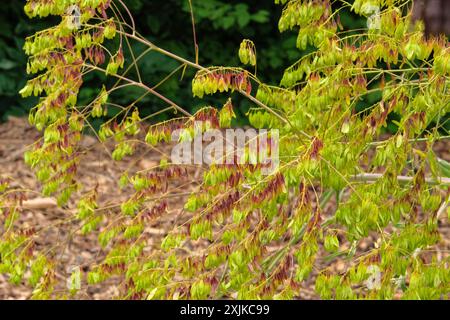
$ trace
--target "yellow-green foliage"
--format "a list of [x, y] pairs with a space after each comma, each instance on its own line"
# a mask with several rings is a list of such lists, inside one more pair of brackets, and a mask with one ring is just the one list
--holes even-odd
[[[116, 1], [112, 11], [108, 0], [27, 0], [26, 11], [30, 17], [53, 15], [63, 16], [68, 5], [77, 4], [82, 12], [80, 29], [68, 29], [65, 20], [53, 28], [42, 31], [26, 39], [25, 50], [30, 57], [28, 71], [39, 74], [21, 90], [23, 96], [36, 95], [42, 98], [30, 113], [30, 122], [43, 132], [43, 137], [25, 155], [26, 162], [34, 168], [46, 194], [56, 194], [63, 205], [80, 186], [75, 175], [83, 154], [78, 152], [81, 133], [91, 118], [102, 116], [111, 89], [99, 88], [99, 96], [88, 106], [77, 106], [77, 97], [86, 71], [97, 71], [157, 94], [140, 80], [128, 78], [122, 47], [126, 45], [125, 38], [139, 41], [156, 51], [174, 58], [185, 66], [199, 69], [193, 80], [193, 94], [199, 97], [218, 92], [238, 92], [255, 104], [248, 114], [251, 124], [257, 128], [280, 129], [280, 167], [269, 176], [263, 176], [259, 166], [211, 166], [204, 176], [204, 182], [185, 204], [185, 210], [194, 213], [188, 224], [175, 224], [157, 251], [150, 255], [144, 250], [148, 244], [143, 232], [148, 219], [157, 219], [166, 212], [167, 202], [156, 200], [164, 193], [168, 182], [186, 176], [183, 169], [166, 163], [149, 173], [124, 174], [119, 182], [122, 187], [133, 186], [135, 190], [116, 212], [118, 224], [103, 225], [103, 215], [108, 213], [99, 207], [97, 190], [87, 193], [79, 203], [77, 217], [83, 224], [82, 232], [86, 234], [101, 228], [99, 241], [107, 252], [105, 260], [89, 271], [88, 282], [93, 285], [117, 274], [126, 284], [120, 293], [123, 298], [171, 299], [238, 298], [290, 298], [298, 296], [300, 284], [310, 278], [318, 265], [318, 256], [325, 254], [327, 259], [348, 258], [350, 262], [347, 270], [337, 276], [327, 269], [318, 271], [316, 290], [321, 297], [342, 299], [365, 298], [391, 299], [398, 293], [405, 298], [448, 298], [450, 279], [448, 260], [440, 259], [435, 249], [441, 240], [437, 219], [443, 219], [448, 202], [449, 164], [434, 155], [433, 144], [441, 138], [437, 129], [450, 109], [449, 89], [450, 53], [445, 37], [425, 38], [420, 26], [411, 21], [408, 2], [391, 0], [357, 0], [350, 9], [366, 17], [371, 5], [380, 8], [380, 28], [349, 33], [338, 29], [339, 11], [333, 12], [330, 0], [276, 0], [284, 6], [279, 25], [280, 32], [298, 32], [297, 49], [314, 49], [284, 71], [279, 86], [264, 85], [250, 70], [229, 66], [206, 68], [161, 49], [136, 34], [124, 8]], [[27, 250], [28, 235], [20, 232], [18, 203], [20, 199], [5, 181], [0, 181], [0, 203], [6, 206], [0, 213], [5, 225], [0, 241], [0, 271], [9, 275], [12, 282], [19, 283], [30, 267], [30, 284], [36, 287], [36, 297], [51, 297], [56, 279], [53, 271], [58, 262]], [[235, 115], [229, 100], [222, 109], [205, 108], [194, 114], [150, 127], [145, 142], [152, 146], [169, 139], [174, 129], [185, 128], [193, 132], [192, 119], [206, 121], [212, 127], [229, 127]], [[133, 153], [141, 120], [133, 104], [125, 113], [122, 121], [107, 121], [98, 132], [101, 141], [112, 139], [117, 145], [111, 156], [116, 162]], [[255, 67], [257, 59], [254, 43], [245, 39], [238, 50], [241, 62]], [[381, 100], [358, 114], [354, 108], [361, 98], [377, 91]], [[397, 133], [383, 140], [380, 134], [394, 112], [396, 117]], [[367, 252], [357, 251], [358, 246], [370, 233], [379, 239]], [[106, 50], [103, 43], [113, 37], [122, 39], [116, 51]], [[206, 241], [194, 255], [189, 249], [198, 239]], [[119, 25], [117, 10], [123, 10], [127, 25]], [[425, 150], [417, 145], [419, 140], [427, 142]], [[336, 198], [334, 209], [326, 204]]]

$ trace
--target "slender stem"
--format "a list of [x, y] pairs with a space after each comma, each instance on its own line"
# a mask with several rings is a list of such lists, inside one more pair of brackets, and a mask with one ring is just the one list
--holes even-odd
[[[145, 90], [172, 106], [179, 111], [188, 117], [191, 117], [192, 115], [176, 104], [176, 103], [157, 92], [153, 89], [144, 84], [116, 74], [112, 76], [114, 76], [120, 79]], [[106, 73], [106, 70], [96, 66], [88, 64], [85, 64], [89, 67], [102, 72]]]
[[195, 56], [195, 60], [196, 64], [198, 64], [199, 56], [199, 48], [197, 40], [196, 30], [195, 25], [195, 18], [193, 9], [192, 2], [191, 0], [188, 0], [190, 9], [191, 19], [193, 33], [193, 37]]
[[[367, 182], [374, 182], [384, 177], [384, 175], [382, 174], [370, 173], [364, 173], [362, 174], [358, 174], [352, 177], [352, 180], [356, 181]], [[450, 186], [450, 178], [440, 177], [435, 178], [425, 178], [425, 182], [430, 185], [441, 185]], [[397, 176], [397, 180], [401, 183], [409, 183], [413, 181], [415, 177], [407, 176]]]
[[[140, 36], [125, 34], [132, 38], [148, 46], [153, 50], [173, 59], [183, 63], [184, 64], [199, 70], [208, 70], [208, 69], [198, 64], [188, 60], [170, 52], [163, 49], [155, 45], [151, 42], [147, 40], [140, 37]], [[305, 132], [294, 127], [292, 123], [287, 119], [283, 117], [277, 113], [272, 109], [251, 95], [242, 90], [237, 91], [250, 100], [254, 103], [263, 108], [281, 120], [285, 123], [290, 125], [293, 129], [297, 131], [302, 135], [310, 139], [313, 137]]]
[[131, 23], [131, 26], [134, 36], [136, 28], [135, 23], [133, 16], [130, 11], [129, 9], [122, 0], [118, 0], [119, 4], [120, 3], [127, 13], [130, 19]]
[[[431, 140], [442, 140], [449, 139], [450, 137], [450, 135], [445, 135], [447, 136], [442, 136], [430, 138], [422, 138], [410, 139], [407, 141], [412, 142], [425, 142]], [[369, 146], [377, 146], [385, 144], [389, 140], [384, 140], [382, 141], [376, 141], [368, 143]]]

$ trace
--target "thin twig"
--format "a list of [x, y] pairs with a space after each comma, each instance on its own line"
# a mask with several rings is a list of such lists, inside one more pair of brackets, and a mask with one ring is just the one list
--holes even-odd
[[[368, 182], [375, 182], [384, 177], [384, 174], [370, 173], [365, 173], [361, 174], [358, 174], [353, 176], [351, 179], [355, 181]], [[442, 185], [449, 186], [450, 184], [450, 178], [440, 177], [436, 177], [438, 178], [425, 178], [425, 182], [429, 185]], [[409, 183], [413, 181], [415, 177], [407, 176], [397, 176], [397, 180], [401, 183]]]
[[193, 32], [193, 38], [195, 54], [195, 61], [197, 65], [199, 62], [199, 48], [197, 40], [196, 30], [195, 25], [195, 18], [192, 4], [192, 0], [188, 0], [190, 8], [191, 20]]

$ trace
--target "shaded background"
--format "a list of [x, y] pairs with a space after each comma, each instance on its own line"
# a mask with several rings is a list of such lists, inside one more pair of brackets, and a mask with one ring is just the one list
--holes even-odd
[[[282, 8], [271, 0], [228, 1], [224, 0], [193, 0], [199, 49], [199, 63], [206, 66], [215, 65], [239, 66], [238, 50], [241, 39], [248, 38], [254, 41], [258, 52], [258, 75], [262, 80], [271, 84], [277, 84], [285, 68], [310, 50], [301, 52], [295, 47], [297, 32], [278, 33], [278, 22]], [[58, 23], [60, 19], [56, 17], [28, 20], [23, 11], [24, 0], [2, 3], [3, 10], [0, 14], [0, 121], [6, 120], [9, 115], [24, 117], [36, 102], [36, 98], [22, 99], [17, 93], [26, 83], [26, 57], [22, 49], [25, 37], [37, 31]], [[190, 12], [187, 0], [124, 0], [134, 15], [138, 31], [159, 46], [194, 61], [194, 53]], [[180, 71], [157, 90], [187, 110], [193, 111], [207, 104], [218, 106], [222, 105], [228, 95], [210, 97], [200, 100], [192, 97], [190, 87], [194, 70], [188, 70], [182, 80]], [[448, 0], [418, 0], [419, 5], [415, 13], [416, 18], [422, 18], [427, 21], [432, 32], [449, 32], [450, 13]], [[151, 86], [156, 84], [179, 65], [176, 61], [171, 60], [157, 53], [150, 52], [138, 65], [145, 83]], [[99, 81], [108, 82], [114, 79], [105, 79], [103, 75], [91, 73], [85, 79], [85, 83], [79, 97], [80, 105], [88, 102], [99, 93]], [[115, 93], [111, 98], [115, 103], [125, 106], [131, 103], [144, 92], [138, 88], [129, 87]], [[344, 9], [341, 13], [341, 22], [345, 29], [366, 28], [366, 19], [355, 15]], [[143, 116], [151, 114], [165, 106], [162, 102], [151, 96], [146, 96], [138, 105]], [[249, 107], [249, 103], [236, 95], [233, 99], [238, 111], [239, 124], [244, 124], [246, 120], [242, 116]], [[364, 108], [380, 99], [378, 94], [366, 96], [357, 108]], [[136, 55], [146, 49], [143, 45], [134, 42], [133, 49]], [[109, 107], [108, 118], [116, 113], [117, 109]], [[163, 120], [171, 114], [161, 115], [157, 120]]]
[[[278, 21], [283, 7], [274, 4], [273, 0], [228, 1], [212, 0], [193, 0], [199, 49], [199, 63], [206, 66], [216, 65], [239, 66], [238, 49], [242, 39], [247, 38], [254, 40], [258, 53], [258, 74], [261, 79], [273, 84], [277, 84], [285, 68], [301, 57], [301, 53], [295, 46], [297, 36], [295, 32], [288, 32], [281, 34], [278, 30]], [[8, 115], [24, 116], [35, 103], [35, 98], [23, 99], [16, 94], [26, 83], [26, 57], [22, 49], [25, 37], [37, 31], [58, 23], [59, 18], [39, 19], [29, 20], [23, 12], [24, 1], [7, 1], [3, 6], [0, 22], [0, 119], [5, 121]], [[139, 32], [159, 46], [194, 61], [195, 55], [193, 45], [192, 29], [188, 0], [125, 0], [134, 16]], [[182, 81], [180, 71], [157, 90], [186, 109], [192, 111], [208, 103], [220, 105], [224, 102], [225, 96], [206, 97], [203, 101], [192, 98], [190, 87], [193, 71], [189, 69]], [[176, 61], [171, 60], [157, 53], [149, 53], [139, 64], [144, 82], [153, 86], [179, 65]], [[88, 102], [98, 91], [98, 81], [105, 81], [99, 73], [88, 75], [80, 95], [80, 103]], [[128, 87], [113, 95], [114, 102], [124, 106], [132, 102], [142, 93], [141, 89]], [[150, 114], [164, 107], [163, 103], [151, 96], [146, 96], [139, 105], [143, 115]], [[346, 13], [343, 22], [347, 27], [365, 27], [365, 20], [359, 17], [353, 17]], [[241, 114], [248, 108], [248, 103], [236, 96], [236, 103], [240, 106]], [[134, 42], [133, 49], [136, 55], [146, 49], [143, 45]], [[110, 116], [118, 110], [110, 108]]]

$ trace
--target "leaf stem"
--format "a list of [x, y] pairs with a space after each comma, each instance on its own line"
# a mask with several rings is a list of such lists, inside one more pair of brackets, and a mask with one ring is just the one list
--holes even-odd
[[[356, 181], [367, 182], [375, 182], [384, 177], [384, 174], [370, 173], [365, 173], [361, 174], [353, 175], [352, 180]], [[429, 185], [441, 185], [450, 186], [450, 178], [440, 177], [436, 177], [438, 178], [425, 178], [425, 182]], [[404, 184], [412, 182], [414, 179], [414, 177], [408, 176], [397, 176], [397, 180], [401, 183], [405, 183]]]

